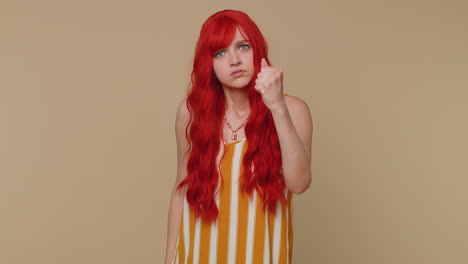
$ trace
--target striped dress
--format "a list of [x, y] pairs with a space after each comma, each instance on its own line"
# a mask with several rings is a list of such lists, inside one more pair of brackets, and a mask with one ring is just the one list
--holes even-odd
[[238, 182], [243, 170], [242, 162], [247, 146], [247, 140], [242, 140], [222, 144], [226, 151], [222, 158], [220, 166], [223, 185], [215, 200], [219, 209], [219, 214], [216, 222], [210, 223], [195, 217], [194, 213], [189, 206], [185, 198], [179, 234], [173, 261], [174, 264], [235, 264], [260, 264], [264, 263], [285, 264], [292, 263], [293, 231], [292, 226], [292, 193], [285, 188], [285, 194], [288, 201], [287, 205], [283, 206], [278, 202], [275, 215], [271, 214], [267, 210], [263, 210], [263, 203], [261, 198], [255, 191], [252, 200], [248, 195], [241, 191]]

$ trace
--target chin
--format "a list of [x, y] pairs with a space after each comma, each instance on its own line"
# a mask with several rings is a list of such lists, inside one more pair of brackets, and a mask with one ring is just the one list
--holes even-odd
[[246, 88], [249, 84], [249, 82], [245, 81], [237, 80], [239, 81], [228, 83], [224, 83], [223, 86], [234, 89], [241, 89]]
[[242, 84], [236, 84], [229, 87], [231, 87], [235, 89], [242, 89], [247, 88], [247, 87], [249, 83], [244, 83]]

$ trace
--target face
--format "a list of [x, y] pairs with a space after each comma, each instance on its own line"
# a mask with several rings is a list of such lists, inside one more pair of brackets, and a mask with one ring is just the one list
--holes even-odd
[[248, 40], [244, 38], [238, 29], [237, 29], [233, 40], [228, 47], [226, 47], [218, 51], [213, 54], [213, 68], [218, 80], [219, 80], [223, 87], [228, 88], [237, 88], [237, 89], [246, 87], [251, 80], [254, 74], [253, 55], [253, 51]]

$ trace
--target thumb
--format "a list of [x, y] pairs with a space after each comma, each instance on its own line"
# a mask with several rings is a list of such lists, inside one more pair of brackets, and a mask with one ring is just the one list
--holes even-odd
[[269, 66], [268, 63], [267, 63], [265, 58], [262, 58], [261, 61], [261, 67], [264, 68]]

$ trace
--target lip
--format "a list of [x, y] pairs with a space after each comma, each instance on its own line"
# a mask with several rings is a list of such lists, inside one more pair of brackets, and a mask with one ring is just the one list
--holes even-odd
[[231, 76], [236, 77], [240, 77], [238, 76], [244, 75], [242, 74], [246, 71], [244, 70], [235, 70], [237, 71], [233, 71], [231, 74]]

